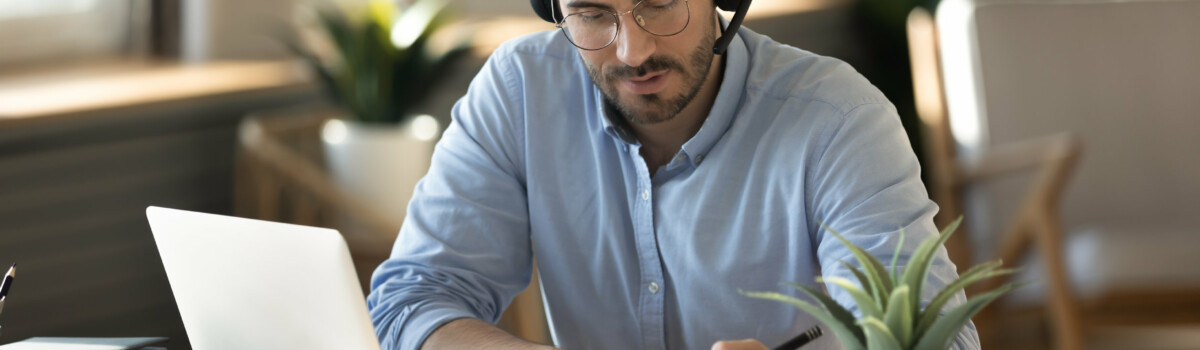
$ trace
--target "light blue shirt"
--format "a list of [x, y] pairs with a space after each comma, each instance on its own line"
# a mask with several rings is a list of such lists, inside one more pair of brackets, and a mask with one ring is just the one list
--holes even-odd
[[[902, 226], [908, 233], [900, 260], [904, 262], [922, 239], [936, 233], [932, 218], [936, 211], [919, 177], [920, 169], [894, 108], [877, 89], [845, 63], [780, 44], [743, 27], [727, 52], [723, 79], [714, 105], [702, 126], [669, 163], [650, 176], [636, 139], [608, 120], [600, 92], [589, 79], [577, 50], [556, 30], [533, 34], [507, 42], [493, 54], [452, 112], [453, 121], [436, 147], [430, 171], [417, 186], [392, 254], [375, 272], [367, 305], [384, 349], [417, 349], [434, 329], [454, 319], [468, 317], [495, 323], [514, 296], [529, 284], [535, 252], [554, 344], [565, 349], [708, 349], [716, 340], [755, 338], [772, 347], [819, 323], [812, 317], [785, 304], [740, 296], [738, 290], [796, 293], [780, 282], [812, 284], [818, 275], [852, 277], [838, 261], [854, 261], [851, 253], [817, 224], [821, 220], [885, 261], [890, 261]], [[925, 299], [957, 276], [943, 249], [937, 253]], [[967, 326], [957, 339], [959, 348], [978, 348], [974, 326]], [[839, 287], [827, 288], [847, 308], [855, 304]], [[810, 349], [839, 347], [829, 332]], [[961, 293], [950, 305], [964, 301]]]

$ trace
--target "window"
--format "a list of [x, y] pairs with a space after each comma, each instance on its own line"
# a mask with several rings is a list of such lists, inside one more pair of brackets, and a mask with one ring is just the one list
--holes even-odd
[[132, 0], [0, 0], [0, 67], [19, 64], [77, 60], [81, 58], [109, 57], [123, 55], [133, 49], [135, 11], [139, 10]]

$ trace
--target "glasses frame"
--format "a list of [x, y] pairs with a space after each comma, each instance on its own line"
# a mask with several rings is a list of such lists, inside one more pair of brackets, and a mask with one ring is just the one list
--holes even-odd
[[[621, 17], [627, 14], [630, 14], [640, 8], [647, 0], [640, 0], [629, 10], [622, 12], [617, 12], [605, 10], [593, 10], [569, 14], [563, 17], [559, 22], [555, 23], [555, 27], [559, 29], [568, 40], [570, 42], [579, 49], [587, 51], [595, 51], [602, 50], [612, 45], [619, 36], [621, 28]], [[571, 36], [566, 32], [565, 23], [570, 16], [580, 15], [586, 12], [597, 12], [595, 11], [611, 14], [617, 19], [615, 23], [617, 28], [609, 42], [598, 48], [592, 49], [581, 47], [572, 40]], [[688, 0], [682, 0], [685, 5], [685, 9], [687, 13], [687, 18], [683, 27], [674, 33], [668, 34], [660, 34], [654, 33], [645, 28], [643, 23], [641, 23], [635, 19], [634, 21], [640, 29], [652, 35], [660, 37], [668, 37], [676, 35], [683, 32], [690, 24], [690, 5]]]

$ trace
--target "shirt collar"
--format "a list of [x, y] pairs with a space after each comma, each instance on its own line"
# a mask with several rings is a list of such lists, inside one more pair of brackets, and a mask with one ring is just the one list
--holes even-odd
[[741, 103], [745, 85], [748, 78], [749, 66], [749, 56], [748, 51], [740, 35], [736, 34], [729, 45], [725, 55], [725, 69], [722, 82], [712, 108], [701, 127], [693, 137], [682, 146], [682, 153], [691, 160], [692, 166], [697, 166], [702, 162], [703, 158], [721, 138], [729, 128]]
[[640, 144], [626, 124], [625, 120], [617, 120], [619, 115], [611, 105], [606, 101], [599, 88], [593, 88], [594, 92], [594, 99], [599, 102], [596, 104], [597, 114], [603, 117], [598, 119], [600, 119], [604, 130], [608, 135], [630, 145]]
[[[744, 42], [739, 34], [735, 34], [729, 45], [725, 55], [725, 65], [723, 79], [713, 106], [698, 132], [682, 146], [681, 153], [689, 159], [693, 166], [701, 164], [704, 156], [727, 131], [740, 104], [749, 70], [749, 54]], [[624, 125], [624, 121], [613, 122], [612, 118], [617, 118], [617, 115], [605, 101], [599, 87], [594, 87], [597, 112], [602, 116], [601, 121], [604, 131], [609, 135], [628, 144], [635, 144], [639, 143], [630, 130]], [[724, 18], [720, 18], [723, 27], [728, 24]]]

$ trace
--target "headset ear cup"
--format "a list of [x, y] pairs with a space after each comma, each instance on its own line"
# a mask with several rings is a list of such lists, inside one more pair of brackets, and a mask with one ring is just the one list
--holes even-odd
[[531, 6], [536, 14], [542, 19], [548, 22], [556, 23], [555, 12], [553, 0], [530, 0]]
[[724, 11], [733, 12], [737, 10], [742, 0], [715, 0], [715, 4], [716, 4], [718, 8]]

